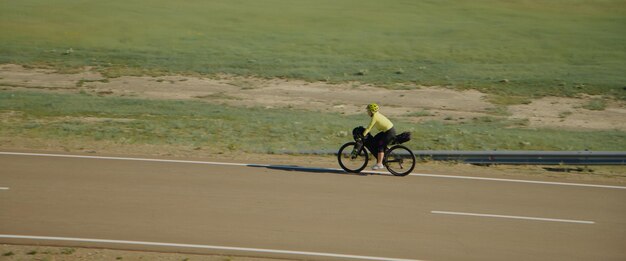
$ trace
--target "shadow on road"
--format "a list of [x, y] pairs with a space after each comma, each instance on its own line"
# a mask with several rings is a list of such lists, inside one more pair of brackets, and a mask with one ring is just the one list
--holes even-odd
[[295, 165], [265, 165], [249, 164], [248, 167], [265, 168], [275, 170], [290, 171], [294, 171], [310, 173], [323, 173], [330, 174], [353, 175], [358, 176], [377, 175], [382, 175], [384, 174], [372, 173], [349, 173], [339, 169], [322, 168], [306, 167], [299, 166]]

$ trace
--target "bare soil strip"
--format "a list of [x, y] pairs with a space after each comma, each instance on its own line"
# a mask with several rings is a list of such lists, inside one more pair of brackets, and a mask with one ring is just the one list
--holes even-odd
[[503, 110], [487, 100], [488, 95], [474, 90], [459, 91], [441, 87], [408, 86], [406, 90], [394, 90], [356, 83], [330, 84], [322, 82], [309, 82], [293, 80], [249, 78], [220, 75], [210, 78], [183, 75], [155, 77], [143, 76], [127, 76], [116, 78], [107, 78], [89, 68], [75, 74], [62, 74], [50, 69], [25, 68], [19, 65], [5, 64], [0, 66], [0, 88], [7, 90], [20, 89], [66, 92], [85, 92], [105, 96], [109, 95], [138, 97], [158, 99], [180, 99], [203, 100], [215, 103], [246, 107], [289, 108], [296, 108], [314, 111], [350, 114], [363, 113], [363, 106], [371, 102], [378, 102], [385, 107], [385, 112], [390, 116], [399, 117], [416, 122], [431, 120], [461, 121], [482, 116], [492, 116], [513, 119], [527, 119], [530, 127], [563, 128], [577, 130], [626, 130], [626, 104], [621, 101], [607, 100], [605, 110], [595, 110], [585, 109], [584, 105], [595, 99], [603, 97], [584, 95], [576, 98], [548, 97], [535, 100], [527, 104], [509, 106]]

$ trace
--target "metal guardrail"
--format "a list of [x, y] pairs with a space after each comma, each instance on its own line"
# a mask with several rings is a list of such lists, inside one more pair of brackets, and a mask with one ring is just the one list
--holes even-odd
[[[439, 151], [419, 150], [413, 152], [416, 157], [424, 160], [451, 161], [473, 164], [482, 165], [500, 164], [507, 165], [626, 165], [626, 151]], [[286, 151], [282, 153], [290, 154], [329, 155], [336, 155], [337, 151], [326, 151], [290, 152]]]
[[423, 159], [464, 162], [464, 163], [484, 165], [496, 164], [519, 165], [626, 165], [626, 151], [529, 151], [413, 151], [416, 156]]

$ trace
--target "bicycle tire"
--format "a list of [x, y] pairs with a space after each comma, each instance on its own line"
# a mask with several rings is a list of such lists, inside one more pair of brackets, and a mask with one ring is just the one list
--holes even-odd
[[416, 159], [412, 151], [406, 147], [402, 145], [393, 146], [385, 152], [384, 160], [383, 162], [388, 171], [395, 176], [405, 176], [411, 173], [414, 168], [416, 163]]
[[337, 154], [339, 164], [346, 172], [355, 173], [360, 173], [364, 169], [365, 169], [369, 160], [369, 156], [367, 150], [363, 147], [359, 153], [358, 153], [356, 158], [352, 159], [351, 156], [354, 149], [357, 143], [355, 142], [349, 142], [341, 146]]

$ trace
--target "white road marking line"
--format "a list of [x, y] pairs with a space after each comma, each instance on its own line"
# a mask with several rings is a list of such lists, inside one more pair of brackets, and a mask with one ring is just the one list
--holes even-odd
[[0, 190], [9, 190], [9, 187], [0, 187]]
[[177, 160], [158, 159], [142, 158], [118, 157], [97, 156], [77, 155], [53, 154], [31, 153], [3, 152], [0, 152], [0, 155], [30, 156], [52, 157], [71, 158], [101, 159], [112, 160], [140, 161], [156, 162], [177, 163], [205, 164], [210, 165], [215, 165], [238, 166], [247, 166], [251, 165], [258, 166], [268, 167], [271, 165], [255, 164], [232, 163], [214, 162], [199, 161]]
[[570, 223], [591, 224], [595, 224], [595, 222], [591, 221], [574, 220], [562, 219], [544, 218], [534, 217], [516, 216], [502, 215], [487, 214], [469, 213], [460, 212], [440, 211], [431, 211], [431, 213], [436, 214], [456, 215], [471, 216], [485, 217], [502, 218], [514, 219], [531, 220], [539, 221], [560, 222]]
[[411, 176], [418, 176], [429, 177], [444, 178], [467, 179], [475, 180], [496, 181], [508, 182], [527, 183], [537, 184], [558, 185], [568, 186], [591, 187], [602, 188], [619, 189], [626, 189], [626, 187], [622, 186], [601, 185], [591, 184], [576, 183], [554, 182], [541, 181], [523, 180], [511, 179], [491, 178], [477, 177], [457, 176], [447, 175], [425, 174], [408, 174]]
[[282, 250], [236, 247], [218, 246], [207, 245], [170, 243], [151, 242], [137, 241], [117, 240], [101, 239], [79, 238], [59, 237], [37, 236], [15, 235], [8, 235], [0, 234], [0, 238], [15, 239], [43, 240], [58, 241], [88, 242], [89, 243], [103, 243], [120, 244], [133, 245], [156, 246], [190, 248], [204, 249], [221, 250], [238, 251], [262, 253], [284, 254], [293, 255], [326, 257], [352, 259], [371, 260], [409, 261], [419, 261], [414, 259], [404, 259], [396, 258], [378, 257], [354, 255], [338, 254], [331, 253], [313, 252]]
[[[342, 169], [332, 168], [313, 168], [303, 167], [281, 166], [262, 164], [230, 163], [201, 161], [175, 160], [142, 158], [116, 157], [98, 156], [76, 155], [53, 154], [31, 153], [7, 152], [0, 152], [0, 155], [27, 156], [55, 157], [70, 158], [102, 159], [109, 160], [145, 161], [150, 162], [180, 163], [193, 164], [218, 165], [229, 166], [260, 167], [302, 170], [315, 170], [320, 171], [324, 170], [333, 171], [343, 171]], [[429, 174], [423, 174], [413, 173], [408, 176], [416, 176], [440, 178], [448, 178], [461, 179], [478, 180], [523, 183], [553, 185], [588, 187], [616, 189], [626, 189], [626, 186], [619, 186], [603, 185], [576, 183], [553, 182], [525, 180], [475, 177], [445, 175]], [[381, 174], [390, 175], [388, 172], [363, 171], [362, 173], [375, 174]]]

